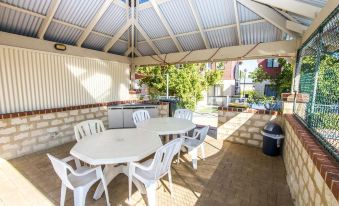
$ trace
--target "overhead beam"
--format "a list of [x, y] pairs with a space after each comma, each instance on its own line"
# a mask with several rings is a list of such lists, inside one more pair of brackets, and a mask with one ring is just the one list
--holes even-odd
[[236, 21], [237, 33], [239, 45], [242, 45], [241, 33], [239, 19], [238, 13], [237, 2], [236, 0], [233, 0], [233, 6], [235, 13]]
[[0, 45], [4, 45], [22, 48], [55, 53], [66, 55], [80, 56], [82, 57], [98, 59], [117, 62], [122, 63], [130, 64], [130, 58], [123, 56], [113, 54], [79, 47], [67, 45], [67, 49], [64, 51], [57, 50], [54, 48], [55, 42], [35, 38], [14, 34], [0, 31]]
[[130, 18], [122, 28], [120, 28], [120, 29], [106, 45], [103, 50], [104, 52], [108, 52], [111, 47], [117, 42], [119, 38], [123, 35], [126, 30], [128, 30], [132, 23], [132, 21]]
[[295, 22], [288, 20], [286, 22], [286, 28], [287, 28], [292, 31], [302, 34], [303, 33], [307, 30], [308, 27], [305, 26]]
[[107, 10], [111, 4], [114, 0], [106, 0], [97, 12], [95, 16], [92, 19], [89, 24], [81, 35], [79, 39], [77, 40], [76, 45], [80, 47], [86, 39], [95, 26], [103, 15]]
[[305, 3], [299, 1], [293, 0], [276, 0], [274, 1], [270, 0], [255, 0], [255, 1], [277, 8], [294, 13], [308, 18], [314, 19], [317, 15], [320, 12], [321, 8]]
[[290, 40], [286, 41], [279, 41], [266, 43], [262, 43], [257, 45], [242, 45], [238, 46], [226, 47], [218, 49], [210, 49], [198, 50], [190, 52], [185, 52], [171, 53], [166, 55], [153, 56], [153, 58], [150, 56], [137, 57], [134, 60], [135, 65], [158, 65], [162, 63], [161, 61], [157, 61], [154, 59], [165, 59], [166, 56], [166, 62], [171, 64], [184, 63], [191, 63], [213, 61], [237, 60], [242, 59], [242, 60], [275, 57], [295, 57], [297, 50], [297, 40]]
[[274, 10], [271, 8], [265, 5], [255, 2], [251, 0], [236, 0], [240, 3], [251, 10], [258, 15], [267, 20], [267, 21], [275, 26], [281, 30], [287, 33], [292, 36], [296, 36], [295, 34], [289, 31], [286, 27], [286, 19]]
[[135, 22], [135, 26], [138, 30], [139, 32], [144, 38], [149, 45], [154, 51], [157, 55], [160, 55], [161, 53], [159, 50], [154, 44], [147, 34], [139, 24], [138, 22]]
[[210, 47], [210, 45], [206, 34], [203, 30], [203, 25], [201, 21], [201, 17], [197, 11], [196, 10], [192, 2], [192, 0], [188, 0], [188, 2], [194, 17], [200, 33], [201, 35], [206, 48], [209, 49]]
[[328, 0], [326, 4], [322, 9], [318, 15], [313, 21], [312, 23], [305, 32], [302, 38], [302, 43], [306, 42], [307, 40], [327, 17], [339, 6], [339, 1], [337, 0]]
[[47, 14], [40, 27], [37, 35], [39, 39], [43, 39], [45, 33], [53, 18], [56, 11], [60, 4], [61, 0], [52, 0], [50, 4], [49, 8], [47, 12]]
[[182, 47], [179, 42], [174, 35], [174, 34], [169, 24], [160, 10], [160, 9], [157, 4], [156, 0], [150, 0], [150, 2], [152, 5], [160, 20], [167, 31], [172, 39], [178, 50], [181, 52], [183, 51]]

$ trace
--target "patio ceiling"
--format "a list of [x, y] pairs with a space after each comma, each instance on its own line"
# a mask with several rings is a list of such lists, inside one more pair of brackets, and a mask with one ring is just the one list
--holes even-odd
[[129, 4], [127, 0], [25, 0], [0, 0], [0, 31], [7, 32], [60, 43], [126, 56], [142, 56], [161, 55], [169, 53], [176, 53], [200, 50], [205, 50], [219, 48], [238, 46], [255, 45], [259, 43], [263, 43], [297, 39], [301, 37], [303, 33], [310, 25], [327, 1], [323, 0], [285, 0], [281, 1], [259, 0], [145, 0], [137, 0]]

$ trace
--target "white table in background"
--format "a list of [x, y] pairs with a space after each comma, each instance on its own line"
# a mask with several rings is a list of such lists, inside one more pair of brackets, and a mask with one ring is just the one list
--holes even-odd
[[197, 126], [191, 122], [193, 121], [171, 117], [166, 117], [164, 118], [153, 118], [140, 122], [137, 124], [137, 128], [142, 129], [149, 131], [155, 132], [159, 135], [171, 135], [169, 134], [176, 135], [184, 134], [187, 132], [195, 128]]
[[[117, 166], [115, 165], [122, 163], [127, 163], [139, 161], [150, 155], [163, 145], [162, 144], [158, 134], [150, 131], [139, 129], [115, 129], [111, 130], [107, 130], [103, 132], [84, 139], [74, 145], [70, 152], [71, 155], [91, 165], [106, 165], [103, 172], [108, 185], [114, 178], [116, 176], [121, 173], [128, 175], [128, 166], [121, 165]], [[104, 190], [101, 182], [97, 187], [93, 199], [99, 199]], [[142, 186], [137, 180], [133, 179], [134, 183], [141, 192], [145, 192]]]

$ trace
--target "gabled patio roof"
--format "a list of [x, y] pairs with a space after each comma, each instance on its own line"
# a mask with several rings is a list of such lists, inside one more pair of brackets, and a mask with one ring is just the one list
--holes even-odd
[[[252, 0], [139, 0], [129, 3], [125, 0], [74, 0], [70, 1], [62, 0], [38, 0], [34, 1], [0, 0], [0, 30], [2, 31], [65, 44], [126, 56], [148, 56], [236, 46], [251, 45], [262, 43], [299, 39], [326, 3], [326, 0], [304, 0], [296, 1], [288, 0], [282, 1]], [[292, 45], [283, 45], [287, 47]]]

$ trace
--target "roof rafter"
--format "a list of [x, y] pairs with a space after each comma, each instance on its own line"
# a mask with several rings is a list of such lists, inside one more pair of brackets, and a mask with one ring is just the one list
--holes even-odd
[[242, 45], [241, 33], [239, 19], [238, 13], [237, 2], [236, 0], [233, 0], [233, 5], [235, 12], [236, 21], [237, 33], [239, 45]]
[[188, 0], [188, 2], [194, 17], [198, 27], [200, 33], [204, 42], [206, 48], [210, 48], [210, 45], [207, 37], [204, 31], [203, 30], [203, 25], [201, 21], [201, 18], [199, 14], [196, 10], [192, 2], [192, 0]]
[[272, 24], [281, 30], [287, 33], [292, 36], [296, 36], [293, 32], [289, 31], [286, 27], [286, 22], [287, 20], [273, 9], [265, 5], [249, 0], [237, 0], [237, 1], [257, 14], [268, 21], [268, 22]]
[[305, 3], [299, 1], [293, 0], [280, 0], [276, 1], [268, 0], [255, 0], [255, 1], [274, 7], [284, 10], [292, 12], [299, 15], [304, 16], [309, 18], [314, 19], [320, 11], [322, 9], [321, 8]]
[[43, 39], [44, 35], [52, 20], [54, 16], [54, 15], [58, 8], [60, 4], [61, 0], [52, 0], [50, 4], [49, 9], [48, 8], [47, 14], [40, 27], [37, 36], [39, 37], [37, 38]]
[[159, 55], [162, 53], [159, 50], [154, 44], [147, 34], [139, 24], [137, 21], [135, 24], [135, 26], [138, 30], [140, 33], [144, 38], [149, 45], [154, 51], [154, 52]]
[[97, 12], [95, 16], [92, 19], [89, 24], [81, 35], [79, 39], [77, 40], [76, 44], [77, 46], [81, 46], [86, 39], [97, 23], [103, 15], [107, 10], [111, 4], [114, 0], [106, 0]]
[[122, 26], [118, 32], [116, 32], [116, 33], [106, 45], [103, 50], [104, 52], [108, 52], [108, 51], [119, 39], [124, 33], [127, 29], [128, 30], [132, 23], [131, 19], [129, 19], [123, 27]]
[[301, 34], [305, 31], [306, 31], [308, 27], [305, 26], [295, 22], [288, 20], [286, 22], [286, 27], [290, 30]]
[[181, 52], [183, 51], [182, 47], [179, 42], [174, 35], [174, 34], [169, 24], [160, 10], [160, 9], [157, 4], [155, 0], [150, 0], [150, 2], [152, 5], [154, 9], [161, 21], [163, 25], [164, 26], [171, 37], [178, 50]]

